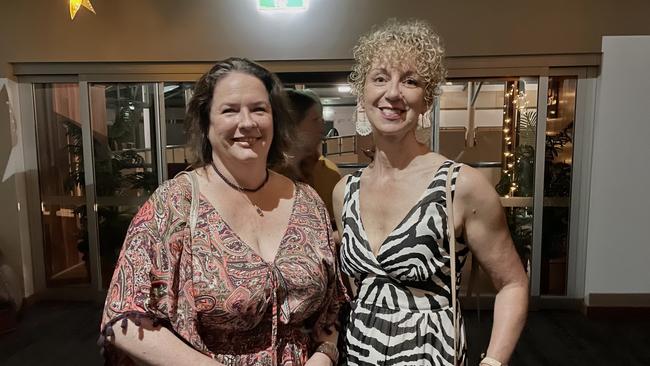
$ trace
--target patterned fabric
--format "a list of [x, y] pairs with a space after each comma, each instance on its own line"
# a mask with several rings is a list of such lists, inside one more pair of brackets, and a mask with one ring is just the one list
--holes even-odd
[[[449, 245], [447, 232], [446, 195], [446, 179], [453, 161], [446, 161], [437, 171], [432, 181], [419, 200], [381, 245], [376, 257], [372, 252], [360, 216], [359, 198], [361, 170], [350, 176], [347, 182], [344, 199], [343, 226], [341, 253], [341, 270], [355, 279], [358, 289], [358, 294], [352, 305], [345, 336], [348, 365], [453, 365], [454, 339], [453, 311], [451, 305], [451, 286]], [[458, 363], [464, 366], [466, 353], [464, 327], [459, 313], [458, 321], [460, 325]], [[456, 286], [460, 285], [460, 272], [469, 248], [460, 242], [457, 246], [457, 271]], [[453, 171], [452, 182], [453, 193], [456, 179], [460, 167]]]
[[[125, 327], [127, 317], [136, 321], [143, 316], [167, 327], [193, 348], [227, 365], [303, 365], [315, 347], [312, 337], [315, 331], [325, 330], [335, 323], [339, 306], [345, 299], [345, 291], [340, 278], [327, 212], [321, 200], [309, 186], [298, 183], [289, 222], [273, 263], [266, 262], [238, 237], [209, 202], [201, 195], [198, 202], [196, 227], [190, 230], [189, 219], [192, 195], [190, 182], [183, 176], [164, 183], [141, 208], [131, 223], [107, 296], [101, 327], [103, 336], [111, 335], [113, 324], [121, 320]], [[132, 360], [105, 341], [107, 363], [130, 365]]]

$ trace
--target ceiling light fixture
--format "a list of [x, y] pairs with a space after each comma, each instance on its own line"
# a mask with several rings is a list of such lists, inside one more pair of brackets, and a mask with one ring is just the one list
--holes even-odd
[[350, 93], [351, 91], [351, 87], [348, 85], [339, 85], [337, 88], [338, 92], [341, 93]]
[[94, 9], [90, 1], [91, 0], [69, 0], [69, 6], [70, 16], [73, 21], [75, 17], [81, 6], [83, 6], [94, 14], [96, 14]]
[[270, 11], [274, 12], [279, 11], [303, 11], [307, 10], [308, 6], [308, 0], [257, 0], [257, 7], [258, 11]]

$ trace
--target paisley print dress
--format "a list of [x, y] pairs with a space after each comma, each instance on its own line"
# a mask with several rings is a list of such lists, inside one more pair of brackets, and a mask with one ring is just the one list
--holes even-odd
[[338, 310], [346, 295], [340, 276], [328, 213], [321, 199], [308, 185], [297, 183], [291, 215], [274, 261], [266, 262], [241, 240], [215, 208], [202, 196], [192, 205], [192, 186], [189, 177], [179, 176], [161, 185], [132, 220], [107, 294], [101, 327], [107, 364], [132, 364], [131, 360], [105, 340], [117, 326], [127, 326], [126, 318], [130, 318], [137, 324], [144, 317], [171, 330], [190, 346], [226, 365], [273, 365], [296, 366], [304, 364], [315, 348], [313, 338], [314, 332], [325, 331], [336, 322]]

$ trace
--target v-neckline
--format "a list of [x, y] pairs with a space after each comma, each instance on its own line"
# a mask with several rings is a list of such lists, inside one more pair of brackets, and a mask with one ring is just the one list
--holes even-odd
[[241, 238], [238, 234], [214, 205], [199, 191], [199, 199], [207, 203], [212, 211], [213, 211], [218, 215], [220, 220], [230, 233], [240, 242], [256, 257], [269, 267], [274, 266], [282, 249], [283, 245], [286, 241], [290, 227], [296, 212], [296, 208], [299, 194], [302, 194], [298, 184], [294, 183], [294, 189], [293, 200], [291, 209], [284, 232], [280, 238], [280, 242], [278, 246], [271, 262], [270, 262], [263, 258], [261, 254], [256, 251], [251, 245]]
[[376, 262], [379, 262], [378, 258], [379, 258], [382, 249], [387, 240], [391, 237], [394, 232], [404, 224], [411, 216], [414, 210], [420, 206], [427, 196], [430, 190], [436, 182], [436, 177], [440, 171], [450, 160], [444, 160], [433, 173], [433, 178], [431, 181], [420, 195], [418, 199], [411, 207], [404, 216], [398, 223], [386, 236], [379, 244], [376, 254], [373, 250], [363, 222], [361, 211], [361, 178], [363, 174], [363, 168], [358, 176], [358, 182], [357, 189], [359, 193], [356, 200], [359, 223], [360, 230], [367, 248]]

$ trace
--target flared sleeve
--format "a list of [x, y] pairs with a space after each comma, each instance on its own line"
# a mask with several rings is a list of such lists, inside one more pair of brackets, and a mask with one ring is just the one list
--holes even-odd
[[126, 327], [130, 318], [138, 326], [143, 318], [149, 319], [156, 326], [160, 325], [168, 328], [183, 340], [198, 350], [205, 352], [205, 348], [197, 334], [195, 311], [192, 305], [191, 261], [189, 250], [191, 240], [188, 222], [191, 203], [191, 188], [185, 177], [178, 177], [162, 184], [141, 207], [133, 218], [125, 238], [107, 294], [101, 324], [101, 334], [99, 342], [102, 347], [107, 364], [130, 364], [127, 357], [117, 350], [108, 340], [114, 333], [114, 326]]

